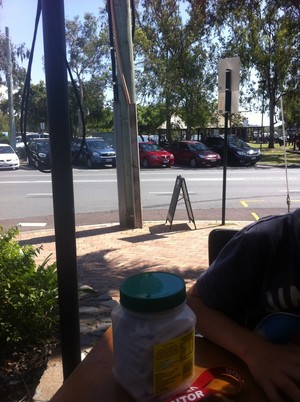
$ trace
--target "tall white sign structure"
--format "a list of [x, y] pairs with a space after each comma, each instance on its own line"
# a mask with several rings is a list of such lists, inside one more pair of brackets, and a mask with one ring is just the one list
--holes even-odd
[[[230, 58], [220, 59], [219, 63], [218, 82], [218, 109], [219, 113], [224, 114], [225, 112], [234, 113], [238, 113], [239, 109], [239, 94], [240, 72], [240, 59], [238, 56]], [[228, 96], [230, 96], [231, 100], [228, 105], [226, 101], [226, 95], [228, 100]], [[226, 110], [226, 106], [231, 108], [230, 110]], [[229, 90], [232, 95], [227, 95]]]

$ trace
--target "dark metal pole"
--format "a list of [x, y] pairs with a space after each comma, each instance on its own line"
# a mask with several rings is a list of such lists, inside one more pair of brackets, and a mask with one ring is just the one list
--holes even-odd
[[64, 5], [63, 0], [42, 0], [43, 31], [44, 41], [45, 65], [48, 114], [52, 165], [52, 182], [56, 251], [61, 331], [61, 341], [64, 379], [66, 379], [80, 362], [80, 341], [77, 272], [76, 241], [72, 167], [71, 148], [71, 133], [69, 123], [68, 94], [66, 60]]
[[225, 133], [224, 138], [223, 161], [223, 180], [222, 203], [222, 225], [225, 225], [225, 220], [226, 200], [226, 187], [227, 165], [227, 158], [228, 142], [227, 144], [228, 138], [228, 121], [229, 115], [231, 112], [231, 70], [227, 69], [226, 71], [225, 90]]

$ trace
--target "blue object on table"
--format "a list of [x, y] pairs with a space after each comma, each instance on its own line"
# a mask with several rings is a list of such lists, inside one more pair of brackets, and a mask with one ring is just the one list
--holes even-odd
[[265, 337], [268, 341], [280, 344], [284, 344], [292, 342], [299, 343], [300, 339], [300, 316], [292, 313], [281, 312], [279, 313], [273, 313], [267, 316], [256, 326], [255, 331], [259, 334]]

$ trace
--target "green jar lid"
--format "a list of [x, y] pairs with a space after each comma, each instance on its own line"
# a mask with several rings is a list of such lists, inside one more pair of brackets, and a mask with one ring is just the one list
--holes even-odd
[[147, 272], [134, 275], [129, 277], [122, 282], [120, 286], [120, 304], [129, 310], [137, 312], [153, 313], [158, 312], [162, 312], [174, 308], [186, 301], [186, 292], [185, 283], [182, 278], [174, 274], [166, 272]]

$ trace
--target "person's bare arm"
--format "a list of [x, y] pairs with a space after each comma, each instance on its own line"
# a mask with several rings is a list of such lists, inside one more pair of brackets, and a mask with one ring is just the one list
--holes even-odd
[[197, 316], [196, 329], [204, 336], [213, 342], [233, 353], [243, 360], [249, 368], [254, 378], [264, 391], [271, 402], [285, 402], [288, 395], [292, 402], [300, 402], [300, 347], [295, 345], [276, 345], [268, 342], [259, 335], [239, 325], [224, 314], [216, 310], [210, 308], [203, 302], [195, 285], [187, 292], [187, 303]]

